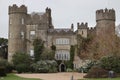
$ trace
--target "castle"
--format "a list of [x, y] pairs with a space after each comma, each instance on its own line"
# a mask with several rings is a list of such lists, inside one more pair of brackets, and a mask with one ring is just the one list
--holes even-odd
[[[65, 60], [70, 60], [70, 49], [71, 45], [76, 45], [77, 43], [77, 35], [79, 34], [83, 37], [87, 38], [88, 34], [91, 34], [95, 31], [98, 36], [102, 35], [106, 30], [110, 30], [110, 29], [114, 30], [115, 26], [115, 11], [112, 9], [105, 9], [97, 10], [96, 13], [96, 26], [95, 30], [93, 29], [89, 29], [88, 23], [82, 23], [84, 22], [78, 23], [77, 24], [77, 29], [78, 30], [74, 31], [74, 26], [75, 25], [71, 24], [70, 28], [54, 28], [54, 25], [52, 24], [51, 9], [47, 7], [44, 13], [36, 13], [28, 14], [27, 12], [27, 8], [25, 5], [21, 5], [19, 8], [18, 6], [14, 4], [13, 6], [9, 6], [9, 34], [8, 51], [8, 61], [11, 61], [12, 59], [13, 54], [17, 52], [24, 52], [29, 54], [32, 56], [34, 56], [34, 48], [32, 44], [33, 40], [36, 38], [41, 38], [45, 43], [45, 47], [50, 48], [53, 44], [56, 46], [55, 59], [64, 61]], [[74, 68], [79, 68], [81, 64], [80, 59], [75, 54]]]

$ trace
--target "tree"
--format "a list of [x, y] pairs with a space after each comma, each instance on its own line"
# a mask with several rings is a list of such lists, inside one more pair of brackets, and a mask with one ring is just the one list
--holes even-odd
[[74, 69], [73, 68], [73, 64], [75, 52], [75, 46], [72, 45], [70, 49], [70, 60], [66, 62], [68, 68]]
[[2, 38], [0, 38], [0, 57], [1, 57], [5, 59], [7, 59], [8, 49], [8, 45], [7, 45], [8, 43], [8, 39]]
[[34, 51], [34, 58], [35, 62], [40, 60], [40, 57], [43, 52], [44, 48], [44, 42], [40, 39], [36, 38], [38, 39], [36, 39], [33, 41]]
[[30, 55], [25, 53], [17, 52], [18, 53], [14, 54], [12, 60], [13, 64], [18, 72], [20, 73], [23, 72], [28, 72], [30, 69], [30, 67], [29, 67], [32, 61]]
[[116, 71], [114, 72], [120, 73], [120, 56], [111, 55], [113, 56], [108, 56], [104, 57], [101, 59], [100, 60], [100, 66], [104, 69], [109, 70], [107, 71], [111, 70]]
[[41, 57], [42, 60], [54, 60], [55, 52], [49, 49], [44, 49], [44, 50], [40, 57]]
[[102, 57], [104, 56], [113, 55], [119, 56], [120, 52], [120, 38], [115, 35], [112, 35], [108, 33], [104, 34], [106, 35], [102, 35], [99, 37], [100, 36], [95, 36], [93, 40], [92, 41], [92, 42], [89, 47], [88, 50], [89, 48], [89, 53], [91, 57], [91, 59], [98, 60]]
[[85, 59], [88, 57], [88, 45], [89, 47], [91, 40], [92, 42], [92, 37], [90, 35], [86, 38], [82, 37], [79, 33], [77, 36], [77, 44], [78, 42], [77, 47], [77, 53], [80, 58]]
[[51, 50], [56, 51], [56, 46], [52, 44], [51, 49]]

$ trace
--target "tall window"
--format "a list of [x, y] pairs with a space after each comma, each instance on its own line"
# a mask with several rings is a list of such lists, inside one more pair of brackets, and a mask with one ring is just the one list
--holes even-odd
[[30, 31], [30, 39], [34, 39], [35, 37], [35, 31]]
[[24, 18], [21, 19], [22, 24], [24, 24]]
[[82, 30], [82, 36], [84, 32]]
[[21, 34], [21, 38], [24, 39], [24, 32], [22, 30]]
[[70, 42], [71, 41], [67, 38], [57, 38], [56, 40], [56, 44], [69, 44]]
[[9, 24], [12, 24], [12, 19], [9, 19]]
[[30, 56], [33, 57], [34, 57], [34, 50], [32, 48], [30, 51]]

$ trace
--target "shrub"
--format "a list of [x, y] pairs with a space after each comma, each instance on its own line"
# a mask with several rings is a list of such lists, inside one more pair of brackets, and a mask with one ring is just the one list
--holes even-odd
[[83, 77], [88, 78], [104, 78], [108, 77], [108, 71], [102, 68], [97, 66], [93, 66], [88, 72], [86, 76]]
[[118, 56], [109, 56], [107, 57], [103, 57], [100, 61], [100, 66], [104, 69], [108, 70], [112, 70], [117, 73], [120, 73], [120, 57]]
[[6, 71], [5, 67], [0, 67], [0, 77], [6, 76], [7, 74], [6, 75]]
[[8, 62], [8, 61], [4, 59], [0, 59], [0, 66], [5, 68], [5, 71], [8, 73], [12, 72], [13, 68], [13, 65], [9, 63]]
[[48, 60], [46, 61], [48, 68], [49, 66], [49, 72], [57, 72], [57, 67], [58, 65], [56, 61], [52, 60]]
[[18, 64], [17, 66], [16, 64], [16, 69], [18, 73], [27, 72], [29, 71], [29, 67], [25, 64]]
[[38, 61], [37, 63], [33, 63], [31, 66], [31, 67], [33, 71], [33, 72], [40, 73], [47, 73], [48, 71], [48, 67], [46, 62], [44, 61]]
[[13, 66], [14, 64], [15, 68], [18, 72], [19, 73], [25, 72], [29, 72], [30, 68], [30, 65], [32, 61], [30, 55], [25, 53], [19, 53], [21, 52], [15, 54], [14, 53], [13, 58], [12, 62], [13, 60]]
[[73, 70], [71, 68], [67, 68], [67, 72], [72, 72]]
[[79, 72], [87, 73], [91, 68], [92, 67], [97, 64], [96, 63], [95, 61], [90, 61], [85, 64], [87, 65], [84, 65], [78, 69], [78, 73]]
[[57, 72], [57, 65], [56, 61], [52, 60], [43, 60], [39, 61], [35, 63], [32, 64], [31, 67], [32, 72], [41, 73], [55, 72]]

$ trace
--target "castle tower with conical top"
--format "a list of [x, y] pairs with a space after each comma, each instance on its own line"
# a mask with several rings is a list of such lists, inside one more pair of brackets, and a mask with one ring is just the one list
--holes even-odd
[[115, 34], [115, 19], [116, 21], [115, 16], [115, 10], [113, 9], [109, 9], [105, 8], [107, 9], [102, 10], [104, 9], [98, 10], [96, 12], [96, 21], [97, 23], [96, 28], [97, 32], [96, 30], [98, 36], [103, 35], [107, 33], [111, 34]]
[[8, 48], [8, 61], [10, 62], [12, 59], [13, 54], [15, 54], [17, 52], [25, 52], [26, 50], [26, 44], [25, 42], [26, 38], [25, 40], [26, 35], [25, 37], [26, 33], [26, 25], [25, 27], [26, 23], [27, 11], [27, 7], [23, 5], [22, 4], [19, 8], [18, 6], [14, 4], [13, 6], [9, 6], [9, 34], [8, 39], [9, 37]]

